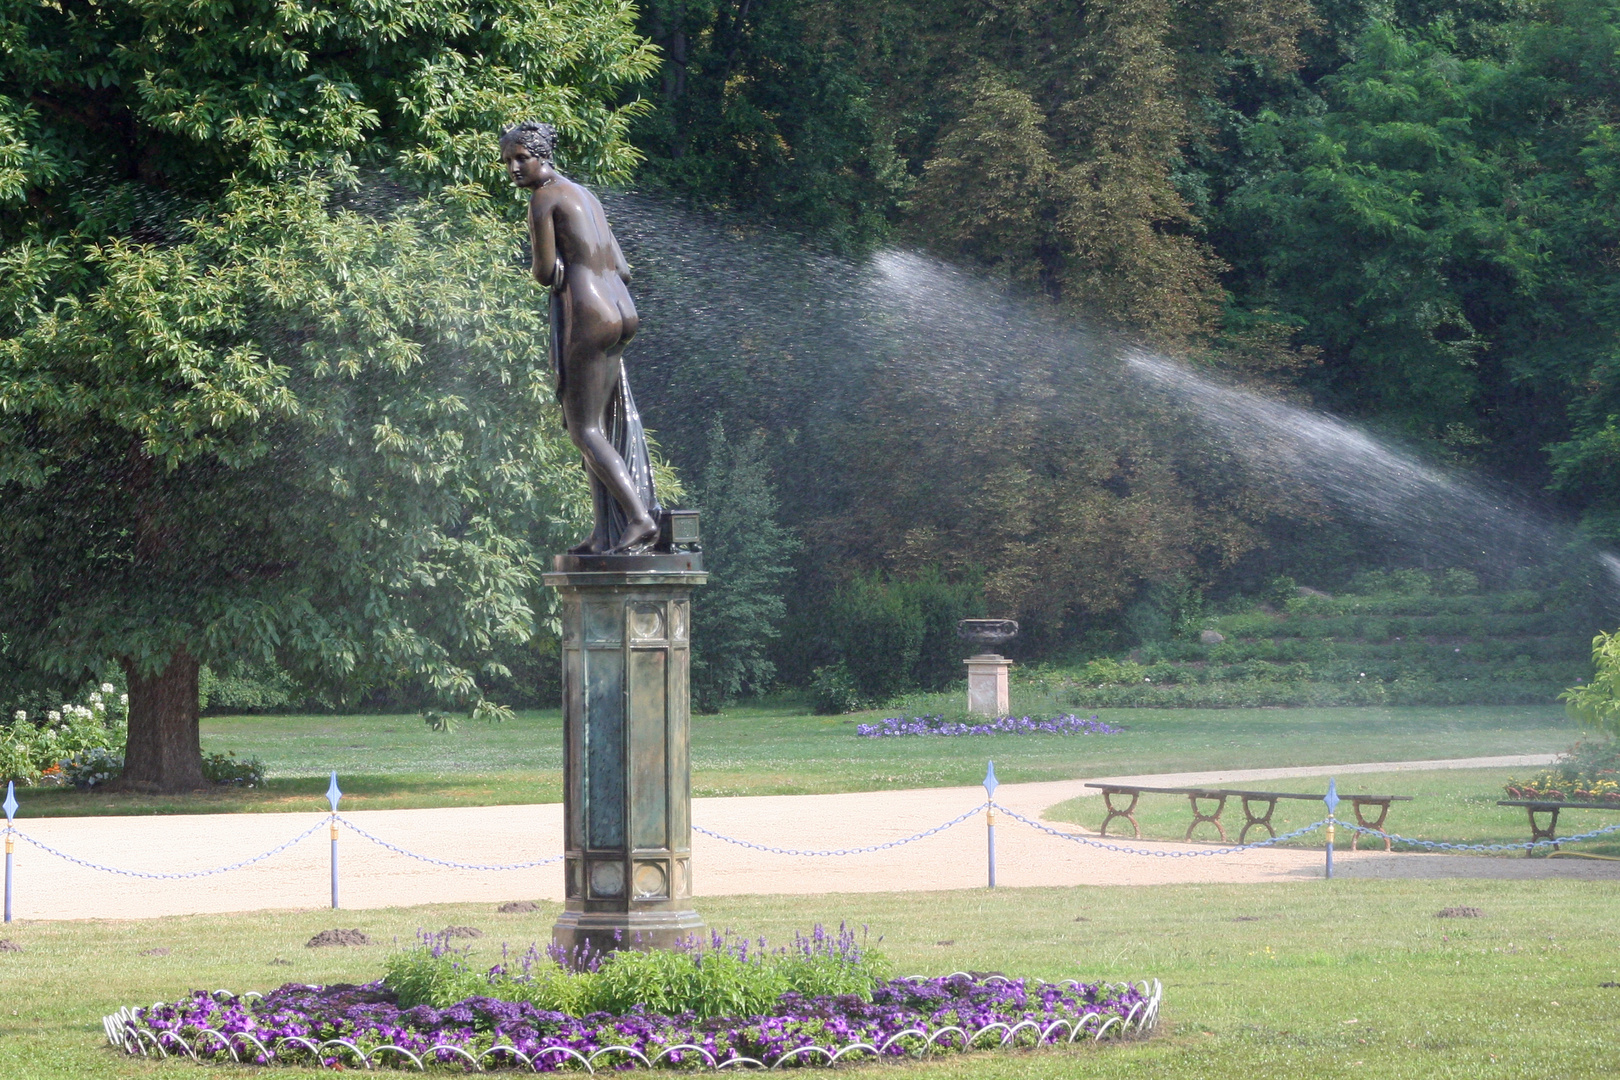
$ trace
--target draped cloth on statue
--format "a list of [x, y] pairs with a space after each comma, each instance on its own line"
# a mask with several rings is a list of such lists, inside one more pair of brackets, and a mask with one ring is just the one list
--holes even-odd
[[[607, 426], [613, 447], [624, 461], [634, 488], [650, 516], [658, 521], [663, 511], [656, 497], [646, 433], [621, 361], [620, 374], [612, 404], [612, 415]], [[616, 547], [627, 530], [629, 519], [624, 510], [595, 476], [587, 469], [597, 520], [606, 523], [606, 548]], [[550, 352], [554, 373], [555, 396], [561, 402], [564, 396], [565, 376], [562, 361], [562, 345], [566, 332], [566, 306], [561, 295], [562, 289], [552, 288], [550, 300]]]

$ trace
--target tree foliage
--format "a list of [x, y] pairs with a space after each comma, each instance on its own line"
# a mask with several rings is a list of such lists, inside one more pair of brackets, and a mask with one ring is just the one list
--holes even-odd
[[419, 682], [447, 700], [480, 701], [479, 672], [501, 648], [530, 640], [547, 616], [537, 585], [538, 558], [572, 536], [584, 501], [577, 467], [553, 432], [540, 299], [521, 268], [521, 227], [493, 149], [499, 124], [541, 113], [564, 130], [571, 166], [598, 176], [624, 176], [635, 155], [621, 137], [637, 106], [618, 103], [619, 87], [646, 74], [652, 61], [624, 3], [596, 0], [343, 4], [114, 2], [1, 8], [0, 197], [7, 202], [0, 267], [0, 487], [8, 511], [0, 525], [0, 613], [8, 654], [75, 676], [117, 658], [131, 681], [130, 779], [172, 789], [197, 783], [197, 665], [273, 659], [309, 679], [353, 687], [395, 680]]
[[661, 71], [649, 114], [637, 121], [633, 138], [649, 157], [642, 177], [705, 206], [752, 212], [812, 231], [845, 248], [864, 245], [886, 232], [886, 216], [905, 180], [903, 167], [888, 148], [887, 123], [872, 107], [868, 85], [846, 50], [828, 49], [815, 31], [816, 7], [792, 0], [648, 0], [640, 5], [639, 27], [661, 50]]
[[1584, 726], [1615, 736], [1620, 734], [1620, 635], [1601, 632], [1592, 641], [1593, 678], [1588, 682], [1574, 686], [1560, 695], [1570, 715]]

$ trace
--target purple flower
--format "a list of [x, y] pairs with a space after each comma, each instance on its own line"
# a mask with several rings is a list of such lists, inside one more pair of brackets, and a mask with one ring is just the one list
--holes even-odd
[[1120, 733], [1125, 729], [1101, 721], [1095, 716], [1084, 718], [1069, 714], [1048, 720], [1037, 720], [1030, 717], [1003, 717], [981, 723], [949, 722], [942, 716], [904, 718], [896, 717], [885, 719], [878, 723], [857, 725], [856, 735], [873, 738], [914, 735], [950, 736], [1041, 733], [1071, 735], [1103, 735]]

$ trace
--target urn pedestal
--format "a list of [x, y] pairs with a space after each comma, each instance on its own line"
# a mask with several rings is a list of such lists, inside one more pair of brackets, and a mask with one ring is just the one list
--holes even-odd
[[625, 948], [668, 948], [702, 928], [702, 920], [692, 908], [689, 727], [690, 590], [706, 582], [699, 553], [608, 556], [557, 556], [545, 583], [561, 592], [564, 737], [565, 906], [552, 937], [576, 963], [593, 953]]
[[1012, 662], [989, 649], [1011, 642], [1019, 632], [1019, 623], [1009, 619], [967, 619], [959, 621], [957, 628], [959, 638], [986, 651], [964, 660], [968, 670], [968, 712], [998, 717], [1006, 716], [1010, 711], [1008, 677], [1008, 670]]
[[968, 712], [997, 717], [1006, 716], [1010, 710], [1008, 670], [1013, 662], [997, 654], [982, 654], [964, 660], [968, 674]]

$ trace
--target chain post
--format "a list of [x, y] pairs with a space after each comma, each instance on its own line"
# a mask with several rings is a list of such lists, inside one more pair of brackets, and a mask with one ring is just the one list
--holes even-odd
[[6, 817], [5, 839], [4, 892], [4, 922], [8, 924], [13, 921], [13, 864], [14, 836], [13, 819], [18, 806], [14, 790], [14, 782], [8, 781], [6, 798], [3, 807]]
[[331, 807], [330, 830], [330, 864], [331, 908], [336, 911], [339, 907], [338, 846], [339, 831], [338, 822], [338, 803], [343, 794], [338, 787], [336, 771], [333, 769], [327, 796]]
[[988, 888], [994, 889], [996, 886], [995, 804], [993, 800], [994, 793], [999, 784], [994, 772], [993, 761], [989, 761], [983, 785], [987, 793], [986, 819], [987, 823], [987, 846]]
[[1327, 807], [1325, 857], [1325, 877], [1330, 880], [1333, 876], [1333, 863], [1335, 832], [1335, 815], [1336, 807], [1340, 801], [1336, 791], [1336, 780], [1330, 777], [1328, 792], [1323, 800]]

